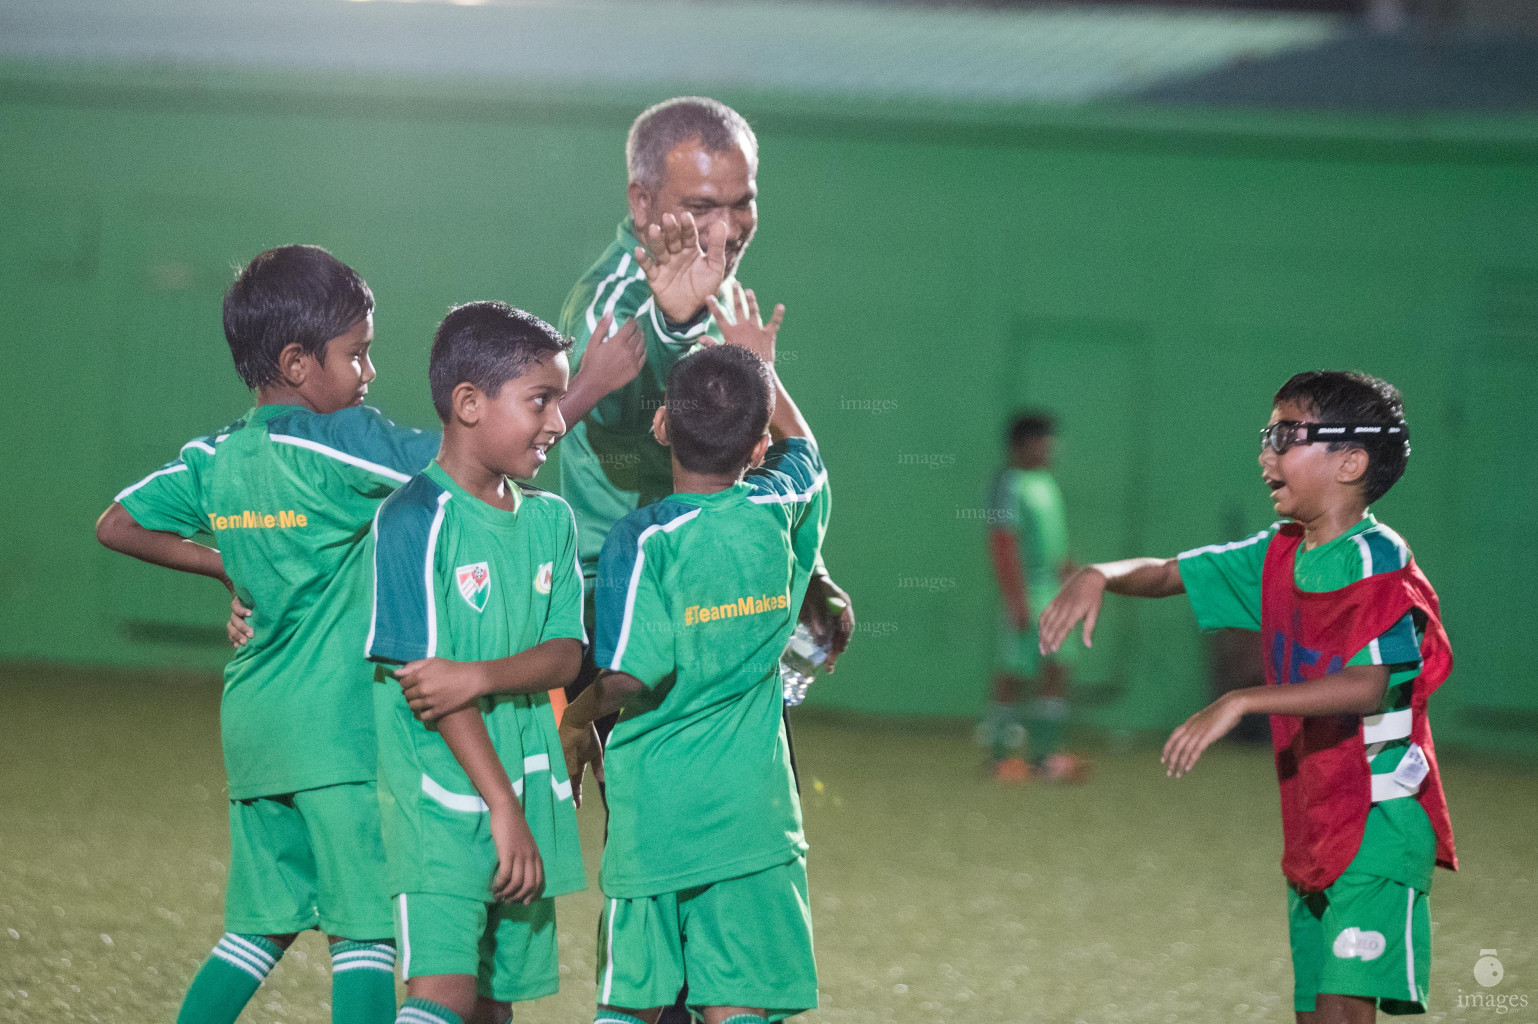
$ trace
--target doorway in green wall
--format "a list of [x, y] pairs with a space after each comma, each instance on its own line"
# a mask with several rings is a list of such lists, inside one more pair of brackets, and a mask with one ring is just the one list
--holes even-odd
[[[1143, 475], [1139, 425], [1145, 422], [1139, 368], [1147, 330], [1140, 323], [1110, 319], [1021, 317], [1014, 321], [1001, 377], [1001, 407], [1008, 411], [1027, 408], [1044, 409], [1056, 416], [1058, 436], [1054, 470], [1062, 490], [1067, 514], [1071, 557], [1079, 564], [1125, 557], [1141, 552]], [[1074, 702], [1098, 720], [1111, 705], [1124, 701], [1139, 653], [1138, 611], [1136, 601], [1107, 605], [1098, 624], [1094, 648], [1079, 652], [1073, 675]]]

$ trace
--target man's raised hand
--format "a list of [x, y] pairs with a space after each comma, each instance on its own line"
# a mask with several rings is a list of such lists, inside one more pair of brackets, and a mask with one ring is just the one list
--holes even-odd
[[680, 217], [665, 213], [660, 223], [650, 225], [643, 240], [644, 246], [636, 248], [635, 257], [646, 276], [657, 306], [669, 321], [685, 324], [696, 316], [708, 298], [716, 293], [725, 279], [727, 268], [725, 252], [727, 226], [719, 221], [713, 222], [701, 235], [691, 213], [686, 212]]
[[749, 349], [772, 366], [775, 361], [777, 332], [784, 318], [785, 308], [783, 304], [776, 304], [768, 324], [763, 323], [756, 295], [751, 289], [744, 289], [740, 283], [733, 282], [733, 317], [728, 318], [713, 294], [704, 300], [719, 328], [725, 343]]

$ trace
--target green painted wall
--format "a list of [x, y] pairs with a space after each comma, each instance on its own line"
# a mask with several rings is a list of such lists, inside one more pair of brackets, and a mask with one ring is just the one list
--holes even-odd
[[[1264, 527], [1271, 511], [1254, 460], [1271, 390], [1296, 369], [1360, 366], [1403, 388], [1416, 446], [1408, 476], [1376, 510], [1405, 535], [1442, 595], [1459, 667], [1436, 707], [1442, 740], [1538, 753], [1538, 643], [1526, 620], [1538, 561], [1538, 483], [1526, 393], [1538, 364], [1538, 135], [1531, 122], [1385, 122], [1107, 109], [1052, 111], [899, 110], [727, 95], [757, 122], [761, 137], [761, 229], [741, 275], [764, 299], [788, 304], [781, 371], [821, 436], [837, 502], [827, 559], [854, 597], [863, 628], [839, 672], [814, 690], [814, 703], [884, 713], [972, 713], [983, 704], [994, 614], [979, 515], [1003, 415], [1022, 402], [1049, 405], [1063, 416], [1060, 468], [1080, 560], [1174, 551]], [[6, 488], [0, 496], [0, 657], [143, 665], [218, 665], [223, 593], [211, 582], [175, 578], [100, 550], [90, 526], [118, 488], [174, 456], [181, 442], [235, 417], [248, 403], [222, 341], [218, 304], [232, 267], [266, 246], [304, 240], [326, 245], [365, 274], [378, 296], [375, 400], [398, 421], [431, 423], [424, 368], [431, 330], [450, 303], [495, 296], [554, 318], [568, 286], [607, 242], [622, 211], [622, 136], [631, 114], [656, 96], [553, 96], [482, 84], [371, 82], [0, 67], [0, 310]], [[1199, 706], [1205, 688], [1201, 641], [1182, 602], [1112, 604], [1082, 673], [1083, 721], [1123, 731], [1168, 727]]]

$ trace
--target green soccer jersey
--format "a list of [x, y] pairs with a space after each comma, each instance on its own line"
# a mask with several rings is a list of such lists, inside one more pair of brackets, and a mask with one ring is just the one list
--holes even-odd
[[[368, 659], [388, 665], [435, 657], [458, 661], [485, 661], [509, 657], [552, 639], [586, 640], [582, 620], [583, 592], [572, 512], [562, 499], [546, 491], [513, 485], [519, 500], [516, 511], [497, 508], [467, 493], [435, 461], [380, 507], [373, 538], [373, 615], [365, 643]], [[486, 806], [442, 737], [414, 718], [394, 678], [382, 670], [374, 696], [378, 724], [381, 806], [392, 892], [428, 892], [491, 900], [489, 885], [497, 861]], [[479, 704], [490, 738], [507, 771], [542, 856], [548, 897], [586, 886], [570, 784], [549, 697], [541, 695], [484, 697]]]
[[1057, 594], [1061, 584], [1061, 572], [1068, 559], [1067, 525], [1061, 492], [1051, 472], [1046, 469], [1021, 469], [1010, 467], [1000, 472], [995, 482], [990, 505], [997, 513], [999, 524], [1015, 535], [1024, 572], [1029, 607], [1034, 614], [1045, 608]]
[[607, 744], [605, 771], [610, 818], [600, 880], [607, 896], [627, 899], [657, 895], [748, 874], [785, 863], [806, 849], [783, 723], [779, 659], [791, 635], [832, 507], [826, 473], [814, 444], [795, 437], [771, 446], [764, 466], [717, 494], [676, 494], [630, 514], [616, 525], [603, 549], [596, 589], [596, 661], [600, 666], [632, 675], [646, 686], [624, 709]]
[[[662, 404], [666, 379], [671, 367], [708, 337], [720, 341], [720, 332], [709, 315], [686, 326], [671, 325], [656, 306], [648, 283], [633, 254], [639, 243], [629, 217], [618, 228], [616, 240], [578, 282], [567, 299], [557, 327], [574, 345], [569, 356], [574, 377], [600, 318], [610, 312], [617, 327], [633, 316], [646, 340], [646, 364], [634, 381], [604, 397], [584, 419], [572, 425], [560, 448], [560, 491], [572, 507], [578, 522], [581, 559], [587, 580], [592, 581], [606, 536], [615, 523], [636, 508], [653, 503], [672, 492], [670, 453], [651, 436], [652, 417]], [[720, 298], [725, 299], [730, 281], [724, 282]]]
[[[1280, 523], [1242, 541], [1193, 549], [1179, 556], [1179, 570], [1199, 626], [1205, 630], [1227, 628], [1260, 629], [1262, 574], [1267, 548]], [[1435, 859], [1435, 836], [1424, 810], [1416, 799], [1393, 799], [1372, 804], [1360, 850], [1346, 871], [1385, 877], [1423, 891], [1429, 891]], [[1311, 550], [1299, 547], [1294, 562], [1294, 580], [1301, 590], [1317, 592], [1339, 589], [1373, 574], [1396, 571], [1407, 564], [1411, 553], [1399, 535], [1369, 514], [1344, 534]], [[1412, 614], [1408, 615], [1349, 660], [1348, 665], [1390, 665], [1389, 682], [1378, 714], [1365, 719], [1369, 728], [1398, 712], [1407, 716], [1421, 664], [1421, 637]], [[1372, 774], [1392, 774], [1410, 743], [1407, 728], [1404, 737], [1367, 746]]]
[[324, 416], [297, 406], [263, 405], [217, 433], [187, 442], [178, 459], [121, 492], [116, 499], [141, 527], [185, 536], [212, 535], [238, 595], [252, 611], [253, 638], [226, 665], [220, 720], [230, 799], [247, 799], [375, 778], [374, 724], [366, 712], [373, 669], [360, 657], [358, 643], [368, 629], [365, 541], [378, 504], [431, 460], [442, 434], [397, 427], [372, 408], [361, 405]]

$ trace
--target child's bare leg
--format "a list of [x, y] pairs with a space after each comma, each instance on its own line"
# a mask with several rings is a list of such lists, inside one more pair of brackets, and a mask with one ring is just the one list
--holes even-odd
[[409, 978], [406, 984], [408, 1000], [424, 1000], [453, 1013], [463, 1022], [468, 1022], [476, 1010], [478, 1001], [476, 976], [467, 974], [444, 974]]
[[1297, 1024], [1374, 1024], [1377, 1015], [1376, 1000], [1353, 996], [1321, 993], [1316, 996], [1316, 1009], [1312, 1011], [1296, 1011]]
[[465, 1024], [507, 1024], [512, 1019], [513, 1013], [510, 1002], [491, 999], [478, 995], [474, 1011]]
[[767, 1012], [762, 1008], [730, 1007], [712, 1006], [703, 1008], [703, 1014], [704, 1024], [720, 1024], [733, 1018], [745, 1016], [756, 1017], [766, 1020]]

